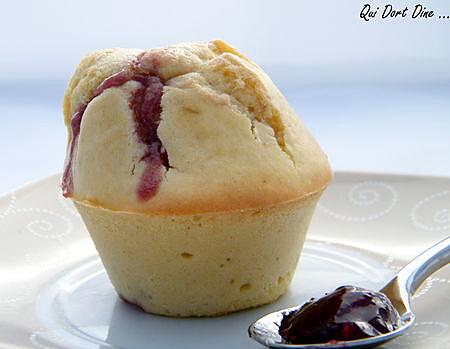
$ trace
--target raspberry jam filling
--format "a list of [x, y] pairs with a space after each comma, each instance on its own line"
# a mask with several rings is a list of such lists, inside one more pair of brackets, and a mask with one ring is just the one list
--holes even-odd
[[73, 163], [73, 156], [75, 151], [76, 143], [80, 130], [81, 122], [82, 117], [87, 106], [84, 106], [72, 115], [71, 121], [72, 139], [70, 143], [63, 173], [61, 186], [63, 195], [67, 197], [71, 195], [73, 190], [73, 173], [72, 169]]
[[[129, 102], [129, 106], [133, 113], [136, 134], [140, 142], [146, 146], [146, 151], [141, 160], [147, 164], [143, 174], [140, 179], [136, 193], [139, 200], [144, 201], [148, 200], [156, 194], [165, 172], [169, 167], [169, 163], [167, 154], [157, 134], [157, 129], [160, 119], [161, 109], [161, 101], [164, 85], [160, 77], [153, 73], [147, 73], [137, 68], [140, 62], [133, 62], [134, 65], [106, 79], [96, 90], [93, 98], [98, 96], [107, 89], [114, 87], [118, 87], [129, 81], [136, 81], [140, 84], [138, 88], [134, 90]], [[79, 108], [79, 110], [72, 115], [71, 122], [72, 138], [70, 143], [61, 185], [63, 194], [66, 198], [73, 194], [73, 161], [77, 146], [81, 123], [87, 104]]]
[[400, 316], [390, 301], [384, 294], [363, 289], [358, 287], [348, 286], [343, 286], [338, 288], [333, 292], [317, 300], [312, 300], [304, 305], [299, 309], [284, 315], [279, 328], [279, 333], [283, 339], [292, 344], [306, 344], [329, 343], [367, 338], [390, 332], [399, 327], [400, 323]]

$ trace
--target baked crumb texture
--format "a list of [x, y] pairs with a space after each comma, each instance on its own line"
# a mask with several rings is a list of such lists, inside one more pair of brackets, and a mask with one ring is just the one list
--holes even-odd
[[277, 207], [239, 211], [174, 216], [139, 214], [113, 211], [77, 203], [77, 207], [95, 244], [110, 279], [120, 297], [128, 302], [136, 305], [147, 312], [177, 317], [204, 316], [216, 316], [269, 303], [277, 299], [286, 292], [293, 277], [308, 226], [319, 195], [304, 200], [278, 205]]
[[[145, 213], [153, 215], [209, 213], [273, 207], [279, 204], [297, 201], [322, 191], [331, 179], [331, 172], [325, 155], [277, 88], [261, 68], [222, 40], [203, 43], [186, 43], [158, 49], [145, 50], [111, 49], [94, 52], [83, 59], [71, 79], [64, 98], [64, 114], [69, 136], [69, 146], [72, 139], [71, 118], [80, 108], [87, 104], [82, 121], [73, 160], [73, 192], [70, 196], [78, 202], [116, 211]], [[96, 89], [108, 78], [134, 65], [145, 71], [158, 75], [164, 82], [160, 118], [157, 128], [157, 134], [167, 154], [169, 167], [165, 168], [157, 193], [147, 200], [139, 200], [137, 193], [139, 181], [147, 168], [144, 159], [146, 149], [137, 136], [130, 99], [140, 86], [138, 81], [129, 81], [120, 86], [109, 88], [95, 97]]]

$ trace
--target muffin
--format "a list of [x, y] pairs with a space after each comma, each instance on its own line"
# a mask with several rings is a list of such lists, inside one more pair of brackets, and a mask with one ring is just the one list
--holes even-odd
[[111, 49], [94, 52], [82, 60], [70, 81], [64, 97], [64, 112], [68, 135], [67, 155], [62, 181], [63, 195], [73, 200], [94, 242], [110, 279], [120, 297], [148, 312], [172, 316], [215, 316], [271, 302], [285, 293], [293, 276], [309, 223], [317, 201], [331, 179], [331, 173], [327, 158], [278, 89], [260, 67], [223, 41], [217, 40], [204, 43], [187, 43], [150, 50]]

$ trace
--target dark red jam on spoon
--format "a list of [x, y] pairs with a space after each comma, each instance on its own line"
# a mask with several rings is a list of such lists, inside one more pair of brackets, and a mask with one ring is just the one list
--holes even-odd
[[354, 340], [375, 336], [393, 331], [400, 326], [400, 316], [388, 298], [384, 294], [352, 286], [343, 286], [338, 288], [333, 292], [317, 300], [313, 299], [299, 309], [284, 315], [279, 328], [279, 333], [284, 340], [291, 344], [312, 344]]
[[[139, 141], [146, 146], [146, 151], [141, 160], [146, 162], [146, 168], [142, 176], [136, 192], [139, 199], [143, 201], [147, 200], [156, 194], [165, 172], [170, 167], [167, 154], [157, 134], [157, 128], [159, 123], [161, 111], [161, 101], [164, 84], [160, 77], [155, 74], [155, 70], [151, 67], [145, 72], [141, 67], [140, 56], [137, 60], [120, 72], [104, 80], [102, 84], [95, 90], [94, 98], [98, 96], [107, 89], [120, 86], [129, 81], [136, 81], [141, 84], [133, 93], [129, 102], [130, 107], [133, 112], [135, 124], [135, 131]], [[71, 121], [72, 138], [69, 148], [61, 185], [64, 197], [69, 197], [73, 191], [73, 159], [75, 155], [82, 118], [87, 106], [87, 104], [79, 108], [77, 112], [73, 114]], [[144, 57], [147, 61], [149, 57]]]

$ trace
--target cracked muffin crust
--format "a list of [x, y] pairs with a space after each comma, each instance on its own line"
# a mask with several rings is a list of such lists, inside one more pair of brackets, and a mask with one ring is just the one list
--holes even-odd
[[[332, 176], [326, 157], [285, 99], [261, 68], [224, 42], [217, 40], [206, 43], [189, 43], [145, 51], [120, 49], [98, 51], [83, 59], [69, 84], [64, 101], [64, 112], [69, 134], [68, 157], [66, 163], [66, 195], [80, 202], [113, 210], [159, 214], [185, 214], [262, 208], [296, 200], [322, 191]], [[145, 132], [139, 132], [138, 108], [151, 114], [151, 123], [144, 124]], [[140, 133], [153, 133], [152, 139], [143, 139]], [[139, 104], [131, 102], [141, 97]], [[150, 91], [148, 86], [159, 86]]]

